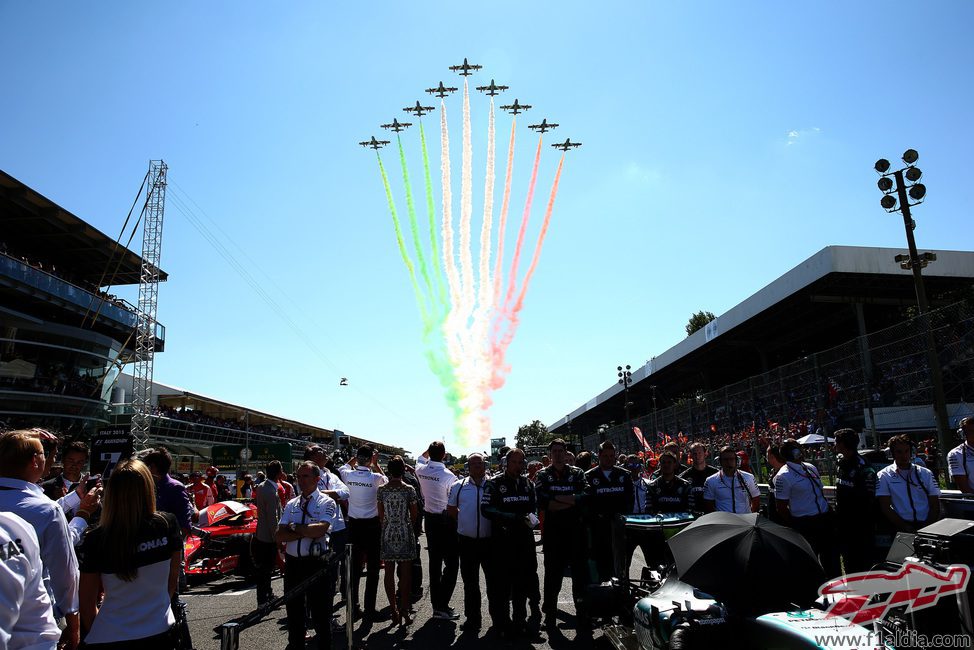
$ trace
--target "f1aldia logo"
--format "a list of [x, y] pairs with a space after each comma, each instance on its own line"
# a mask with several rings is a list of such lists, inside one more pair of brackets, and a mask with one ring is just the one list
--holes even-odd
[[819, 596], [833, 596], [837, 598], [828, 608], [827, 615], [844, 617], [853, 623], [862, 624], [883, 618], [889, 609], [906, 606], [905, 614], [933, 606], [944, 596], [966, 590], [970, 577], [970, 569], [962, 565], [949, 565], [944, 572], [923, 564], [907, 562], [896, 572], [874, 571], [851, 574], [829, 581], [819, 588]]

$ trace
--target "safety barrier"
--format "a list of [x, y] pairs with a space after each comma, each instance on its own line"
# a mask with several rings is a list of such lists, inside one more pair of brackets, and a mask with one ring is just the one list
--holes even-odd
[[[226, 622], [214, 628], [220, 639], [220, 650], [239, 650], [240, 646], [239, 641], [241, 632], [257, 624], [267, 615], [280, 607], [293, 598], [305, 592], [311, 585], [319, 580], [332, 569], [331, 565], [338, 562], [338, 557], [334, 552], [330, 552], [327, 557], [326, 566], [277, 598], [262, 605], [249, 613]], [[353, 644], [353, 604], [351, 595], [352, 581], [351, 573], [352, 563], [352, 544], [345, 546], [346, 589], [344, 595], [346, 606], [346, 628], [348, 649], [352, 650]]]

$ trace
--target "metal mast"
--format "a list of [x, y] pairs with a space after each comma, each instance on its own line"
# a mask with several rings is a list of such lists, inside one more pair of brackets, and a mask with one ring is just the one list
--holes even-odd
[[151, 396], [155, 334], [162, 235], [168, 167], [162, 160], [150, 161], [149, 176], [149, 191], [146, 202], [142, 259], [137, 316], [136, 351], [134, 373], [134, 394], [133, 403], [134, 411], [131, 428], [136, 448], [144, 447], [149, 437], [151, 408]]

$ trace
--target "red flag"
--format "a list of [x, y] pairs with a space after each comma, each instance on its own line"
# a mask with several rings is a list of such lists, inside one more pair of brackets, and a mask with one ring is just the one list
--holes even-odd
[[644, 436], [639, 427], [633, 426], [632, 428], [635, 435], [637, 439], [645, 450], [650, 448], [646, 440], [645, 440]]

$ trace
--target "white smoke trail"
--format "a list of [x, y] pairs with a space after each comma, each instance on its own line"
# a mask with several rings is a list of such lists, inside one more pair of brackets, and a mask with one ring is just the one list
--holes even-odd
[[459, 280], [454, 257], [454, 233], [452, 219], [451, 167], [448, 122], [445, 101], [441, 101], [441, 173], [442, 195], [442, 218], [441, 229], [443, 262], [447, 278], [450, 297], [450, 311], [447, 315], [443, 327], [443, 334], [452, 365], [456, 368], [463, 356], [461, 342], [455, 334], [456, 328], [455, 323], [458, 319], [457, 307], [459, 302]]
[[480, 245], [479, 294], [477, 307], [471, 327], [472, 342], [476, 347], [471, 351], [475, 356], [475, 373], [477, 377], [477, 392], [479, 399], [479, 409], [487, 409], [491, 403], [490, 393], [492, 373], [491, 350], [489, 331], [492, 319], [493, 299], [493, 288], [490, 271], [491, 255], [491, 244], [495, 174], [495, 122], [494, 101], [491, 97], [488, 125], [483, 218]]

